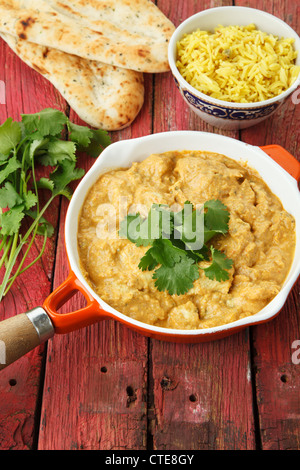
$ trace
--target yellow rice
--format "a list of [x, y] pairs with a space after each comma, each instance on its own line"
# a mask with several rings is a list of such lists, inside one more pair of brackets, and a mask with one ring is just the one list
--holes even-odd
[[199, 29], [192, 33], [184, 35], [182, 39], [177, 42], [177, 58], [176, 65], [180, 73], [189, 84], [201, 92], [214, 98], [231, 102], [249, 103], [262, 101], [278, 96], [293, 84], [300, 72], [300, 67], [295, 65], [295, 60], [298, 52], [293, 48], [294, 38], [279, 38], [273, 35], [257, 30], [254, 24], [246, 26], [218, 26], [213, 33]]

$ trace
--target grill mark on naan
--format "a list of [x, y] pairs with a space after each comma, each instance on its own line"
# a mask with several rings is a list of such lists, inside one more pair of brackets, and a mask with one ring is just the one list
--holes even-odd
[[[164, 72], [169, 70], [167, 54], [167, 44], [174, 28], [171, 22], [160, 12], [158, 16], [162, 19], [159, 29], [161, 33], [161, 39], [157, 40], [143, 35], [132, 34], [129, 30], [121, 28], [103, 19], [92, 20], [88, 16], [84, 19], [79, 12], [75, 19], [51, 8], [46, 1], [38, 0], [28, 0], [28, 8], [21, 8], [26, 4], [25, 0], [0, 0], [0, 32], [18, 37], [40, 45], [49, 47], [90, 60], [94, 60], [125, 68], [148, 73]], [[79, 9], [84, 7], [79, 0], [71, 0]], [[159, 10], [150, 2], [143, 1], [149, 8]], [[52, 1], [48, 3], [57, 5], [63, 2]], [[123, 4], [128, 6], [128, 2], [123, 0]], [[119, 0], [116, 4], [123, 5]], [[139, 0], [133, 0], [133, 4], [137, 1]], [[66, 0], [62, 3], [66, 5]], [[162, 30], [167, 30], [164, 34]]]
[[144, 101], [144, 89], [143, 74], [135, 71], [120, 68], [95, 61], [91, 61], [47, 47], [37, 45], [14, 37], [10, 35], [1, 34], [1, 36], [15, 53], [28, 65], [42, 75], [52, 83], [82, 120], [93, 127], [111, 131], [121, 129], [130, 125], [140, 111]]

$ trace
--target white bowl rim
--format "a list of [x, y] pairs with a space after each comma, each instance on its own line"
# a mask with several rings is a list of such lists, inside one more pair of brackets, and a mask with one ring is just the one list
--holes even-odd
[[[267, 155], [264, 151], [257, 147], [227, 136], [200, 131], [188, 131], [180, 130], [178, 131], [168, 131], [115, 142], [106, 147], [96, 161], [80, 182], [75, 191], [69, 204], [66, 216], [65, 227], [65, 235], [66, 249], [71, 269], [76, 276], [93, 298], [96, 299], [101, 308], [107, 312], [110, 317], [136, 327], [140, 330], [144, 330], [146, 334], [159, 334], [172, 337], [177, 336], [186, 336], [193, 337], [206, 336], [208, 337], [221, 332], [244, 328], [271, 320], [276, 316], [284, 305], [288, 296], [300, 274], [300, 259], [296, 271], [289, 281], [272, 300], [261, 310], [254, 315], [245, 317], [241, 319], [228, 323], [213, 327], [190, 330], [173, 329], [151, 325], [145, 323], [134, 319], [116, 310], [99, 297], [85, 279], [80, 268], [79, 264], [74, 258], [70, 249], [72, 239], [74, 239], [74, 232], [70, 231], [71, 221], [74, 217], [73, 213], [76, 208], [78, 196], [83, 192], [87, 193], [91, 186], [88, 181], [94, 173], [98, 171], [98, 177], [102, 172], [97, 169], [101, 163], [102, 157], [109, 154], [112, 148], [118, 146], [131, 145], [136, 142], [146, 142], [153, 139], [160, 139], [166, 137], [171, 139], [173, 135], [186, 136], [188, 137], [196, 134], [213, 138], [221, 139], [229, 143], [234, 142], [242, 147], [247, 148], [260, 153], [261, 157], [269, 160], [269, 165], [274, 165], [280, 169], [290, 182], [294, 183], [294, 187], [298, 188], [296, 180], [289, 175], [284, 169]], [[265, 311], [267, 309], [271, 311], [266, 315]], [[300, 193], [299, 191], [298, 198], [300, 205]], [[102, 173], [105, 173], [110, 170], [106, 170]]]
[[[174, 42], [177, 42], [177, 38], [182, 30], [191, 21], [198, 17], [202, 17], [205, 13], [222, 9], [243, 10], [253, 10], [264, 16], [266, 16], [281, 23], [295, 35], [300, 43], [300, 36], [288, 24], [279, 18], [272, 14], [255, 8], [239, 6], [222, 6], [220, 7], [208, 8], [189, 17], [178, 26], [174, 32], [169, 42], [168, 49], [168, 61], [173, 75], [182, 86], [183, 88], [188, 90], [192, 94], [205, 101], [210, 103], [228, 108], [237, 108], [246, 110], [249, 109], [266, 107], [267, 106], [283, 100], [296, 90], [300, 84], [300, 73], [292, 85], [281, 94], [267, 100], [248, 103], [239, 103], [226, 101], [214, 98], [201, 92], [190, 85], [182, 76], [176, 66], [173, 54]], [[300, 55], [300, 48], [297, 53]]]

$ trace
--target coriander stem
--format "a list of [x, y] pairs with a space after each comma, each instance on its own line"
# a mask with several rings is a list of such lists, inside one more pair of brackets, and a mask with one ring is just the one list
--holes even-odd
[[47, 228], [45, 231], [43, 245], [39, 254], [33, 261], [20, 271], [21, 266], [23, 265], [29, 251], [30, 247], [29, 248], [24, 255], [22, 260], [16, 272], [7, 282], [9, 284], [4, 293], [4, 297], [7, 294], [18, 275], [19, 275], [23, 273], [37, 262], [42, 256], [45, 250], [46, 243], [47, 239]]
[[1, 251], [3, 248], [6, 242], [7, 236], [6, 234], [3, 238], [1, 243], [0, 244], [0, 254], [1, 252]]
[[[25, 171], [25, 168], [26, 158], [30, 144], [30, 142], [28, 142], [25, 147], [22, 157], [21, 167], [20, 178], [19, 186], [20, 190], [20, 195], [22, 198], [23, 194], [27, 193], [27, 189], [26, 188], [27, 184], [26, 183], [26, 179], [25, 174], [26, 176], [27, 167]], [[24, 175], [24, 178], [22, 178], [22, 175]]]
[[8, 282], [15, 262], [22, 248], [25, 244], [32, 231], [33, 231], [38, 224], [40, 219], [55, 197], [56, 196], [52, 196], [43, 207], [38, 216], [31, 225], [20, 242], [19, 244], [11, 255], [9, 261], [2, 283], [0, 286], [0, 303], [2, 299]]
[[4, 251], [2, 257], [0, 261], [0, 268], [1, 268], [5, 261], [6, 261], [8, 253], [10, 249], [12, 242], [12, 237], [10, 237], [4, 249]]
[[12, 244], [8, 260], [8, 265], [9, 265], [16, 249], [19, 236], [19, 230], [17, 233], [13, 233], [15, 234], [11, 237], [12, 241]]
[[36, 218], [29, 228], [25, 234], [23, 240], [22, 238], [22, 242], [27, 240], [32, 231], [34, 230], [36, 224], [37, 226], [39, 222], [39, 221], [47, 209], [53, 201], [55, 197], [56, 196], [51, 196], [50, 198], [41, 210]]
[[22, 140], [21, 140], [16, 148], [16, 152], [17, 154], [19, 150], [25, 141], [28, 140], [28, 136], [27, 136]]
[[39, 212], [39, 205], [38, 190], [36, 180], [35, 173], [34, 158], [32, 158], [32, 175], [33, 181], [35, 192], [37, 199], [37, 215]]
[[[24, 263], [33, 244], [35, 237], [37, 231], [38, 225], [37, 225], [34, 230], [32, 236], [30, 243], [29, 243], [25, 253], [24, 253], [23, 257], [18, 266], [18, 268], [16, 272], [13, 276], [12, 279], [15, 280], [20, 273], [22, 267]], [[9, 278], [6, 283], [10, 282], [10, 284], [8, 288], [7, 287], [6, 291], [5, 296], [10, 287], [12, 283]]]
[[[37, 223], [33, 231], [31, 240], [23, 257], [19, 264], [18, 268], [16, 272], [12, 278], [11, 277], [12, 280], [9, 285], [4, 294], [5, 296], [13, 282], [21, 272], [21, 269], [24, 263], [33, 244], [38, 229], [38, 225]], [[32, 158], [32, 174], [34, 187], [36, 196], [37, 196], [37, 215], [39, 212], [39, 204], [38, 193], [35, 175], [34, 160], [34, 158]], [[24, 171], [25, 157], [29, 147], [29, 143], [28, 143], [23, 154], [22, 165], [22, 171]], [[20, 184], [20, 193], [22, 194], [26, 188], [21, 189], [23, 185], [21, 180]], [[31, 265], [35, 263], [31, 263], [30, 265]]]

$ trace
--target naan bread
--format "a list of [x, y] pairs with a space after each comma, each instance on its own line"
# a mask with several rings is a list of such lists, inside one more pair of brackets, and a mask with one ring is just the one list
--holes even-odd
[[0, 0], [0, 33], [9, 34], [36, 44], [52, 48], [90, 60], [94, 60], [137, 71], [152, 73], [168, 71], [169, 67], [167, 58], [168, 42], [174, 30], [174, 26], [150, 0], [118, 0], [114, 1], [88, 0]]
[[140, 111], [144, 101], [144, 95], [143, 74], [135, 71], [120, 68], [95, 61], [91, 61], [50, 48], [37, 45], [7, 34], [1, 34], [1, 36], [15, 53], [28, 65], [40, 73], [52, 83], [82, 120], [93, 127], [111, 131], [121, 129], [130, 125]]
[[100, 31], [101, 23], [109, 23], [121, 30], [125, 30], [133, 36], [142, 38], [142, 41], [150, 45], [156, 42], [161, 43], [167, 42], [170, 38], [170, 32], [174, 32], [174, 26], [151, 0], [146, 0], [49, 0], [42, 1], [57, 11], [73, 19], [81, 22], [87, 26], [92, 25], [92, 29]]

